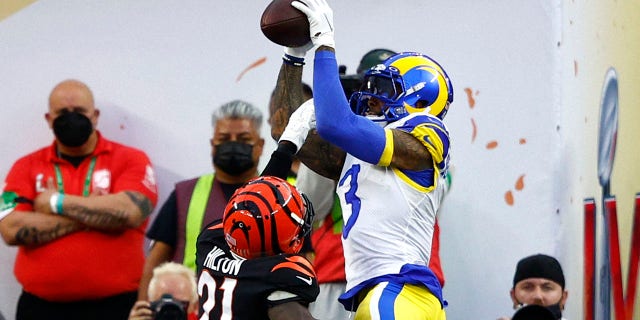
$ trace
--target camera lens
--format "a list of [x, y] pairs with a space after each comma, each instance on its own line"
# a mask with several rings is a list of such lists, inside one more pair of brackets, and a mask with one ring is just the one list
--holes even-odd
[[154, 320], [187, 320], [187, 305], [180, 301], [175, 299], [169, 294], [164, 294], [160, 299], [151, 303], [151, 308], [154, 313]]

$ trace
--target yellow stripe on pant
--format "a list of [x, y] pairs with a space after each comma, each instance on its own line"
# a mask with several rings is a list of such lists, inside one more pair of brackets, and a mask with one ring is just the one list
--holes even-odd
[[354, 320], [421, 320], [425, 319], [434, 320], [446, 320], [445, 312], [439, 300], [424, 286], [408, 284], [400, 284], [384, 282], [378, 284], [368, 291], [365, 297], [359, 305], [355, 314]]

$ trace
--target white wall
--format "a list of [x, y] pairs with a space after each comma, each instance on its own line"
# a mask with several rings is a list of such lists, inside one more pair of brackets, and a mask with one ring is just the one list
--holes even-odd
[[[561, 75], [565, 72], [564, 48], [558, 46], [566, 20], [559, 1], [404, 1], [355, 0], [334, 2], [338, 59], [353, 73], [362, 54], [378, 46], [400, 51], [420, 51], [438, 60], [449, 73], [455, 88], [455, 101], [446, 120], [453, 137], [454, 184], [442, 213], [442, 257], [447, 279], [445, 290], [449, 319], [492, 319], [513, 313], [508, 293], [516, 261], [526, 255], [541, 252], [559, 256], [561, 262], [574, 268], [575, 253], [568, 253], [562, 242], [570, 226], [562, 226], [564, 212], [580, 203], [566, 204], [575, 178], [556, 179], [564, 173], [566, 154], [558, 127], [562, 125]], [[99, 128], [108, 137], [145, 149], [158, 169], [162, 201], [174, 182], [210, 171], [210, 114], [214, 107], [239, 97], [257, 105], [267, 112], [266, 105], [280, 65], [281, 48], [265, 40], [257, 24], [267, 1], [91, 1], [41, 1], [0, 22], [0, 91], [2, 114], [0, 176], [4, 177], [15, 159], [53, 139], [43, 119], [49, 90], [61, 79], [77, 78], [89, 84], [102, 111]], [[0, 246], [0, 310], [11, 318], [20, 289], [12, 275], [14, 248]], [[577, 319], [581, 309], [580, 293], [569, 298], [568, 317]], [[245, 68], [265, 56], [267, 61], [237, 78]], [[303, 78], [311, 84], [312, 58]], [[506, 202], [505, 193], [512, 191], [513, 204]], [[264, 152], [267, 157], [274, 145], [271, 141]], [[572, 277], [571, 285], [579, 285], [579, 277]], [[490, 142], [497, 142], [497, 148], [488, 148]], [[268, 124], [262, 132], [268, 137]], [[522, 176], [524, 185], [516, 185]]]

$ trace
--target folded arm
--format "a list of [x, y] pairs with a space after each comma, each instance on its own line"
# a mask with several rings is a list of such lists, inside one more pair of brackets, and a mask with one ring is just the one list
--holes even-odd
[[[61, 203], [61, 211], [56, 214], [70, 218], [82, 224], [94, 229], [111, 232], [118, 232], [123, 231], [129, 228], [136, 228], [140, 226], [151, 213], [153, 209], [153, 205], [150, 199], [140, 192], [128, 190], [113, 194], [103, 195], [94, 195], [86, 197], [71, 195], [65, 195]], [[51, 190], [48, 190], [39, 194], [34, 201], [34, 206], [36, 211], [56, 215], [52, 210], [50, 200], [55, 192]]]
[[38, 212], [14, 211], [0, 220], [0, 231], [4, 241], [8, 245], [38, 246], [50, 242], [66, 235], [86, 228], [82, 223], [66, 217], [52, 215]]

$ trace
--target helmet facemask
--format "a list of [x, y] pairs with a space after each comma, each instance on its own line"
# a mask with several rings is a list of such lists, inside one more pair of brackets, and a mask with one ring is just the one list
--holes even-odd
[[[367, 117], [376, 122], [382, 121], [387, 122], [395, 121], [405, 116], [407, 112], [402, 100], [405, 90], [404, 83], [398, 71], [395, 67], [390, 67], [380, 64], [369, 70], [365, 75], [363, 83], [360, 89], [351, 96], [350, 101], [352, 109], [358, 114]], [[374, 98], [380, 101], [382, 105], [380, 112], [372, 112], [369, 105], [369, 99]]]

